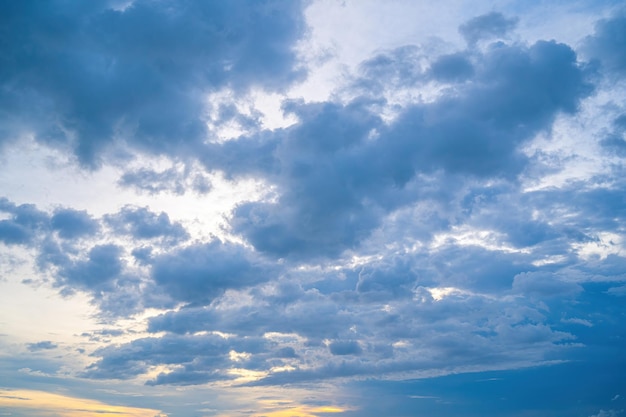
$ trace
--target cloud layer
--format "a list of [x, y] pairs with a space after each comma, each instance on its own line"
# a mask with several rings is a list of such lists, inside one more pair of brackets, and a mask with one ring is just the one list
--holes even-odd
[[[553, 369], [567, 363], [600, 364], [607, 375], [603, 387], [615, 384], [610, 367], [625, 364], [619, 353], [624, 335], [626, 183], [623, 179], [626, 133], [624, 13], [606, 14], [576, 45], [549, 39], [522, 40], [523, 18], [496, 12], [468, 17], [454, 29], [460, 44], [433, 39], [377, 50], [376, 54], [347, 71], [328, 99], [312, 101], [292, 93], [314, 69], [303, 47], [315, 34], [306, 24], [307, 2], [249, 1], [218, 2], [137, 0], [129, 2], [96, 1], [78, 5], [56, 0], [44, 5], [30, 1], [3, 3], [0, 66], [0, 139], [5, 156], [27, 142], [65, 154], [65, 163], [85, 176], [111, 169], [110, 182], [138, 199], [120, 202], [116, 210], [96, 212], [67, 204], [26, 203], [9, 192], [0, 199], [0, 242], [8, 260], [29, 265], [33, 273], [21, 283], [70, 297], [87, 295], [101, 324], [115, 327], [79, 334], [81, 364], [70, 376], [84, 381], [144, 385], [157, 391], [162, 386], [254, 389], [346, 383], [355, 390], [407, 381], [441, 377], [441, 392], [403, 395], [395, 407], [398, 416], [413, 415], [407, 401], [437, 399], [459, 393], [444, 385], [461, 374], [500, 372], [516, 381], [525, 381], [520, 369]], [[198, 214], [218, 188], [218, 180], [231, 186], [240, 202], [224, 212], [220, 229], [207, 230], [199, 218], [181, 218], [182, 196], [191, 191]], [[21, 345], [23, 354], [43, 358], [69, 354], [69, 345], [44, 336]], [[620, 415], [617, 408], [594, 397], [583, 410], [588, 416]], [[278, 96], [281, 127], [267, 127], [272, 111], [262, 100]], [[440, 404], [439, 416], [459, 411]], [[226, 138], [217, 133], [219, 128], [236, 132]], [[325, 406], [312, 403], [302, 409], [323, 410]], [[253, 180], [256, 190], [244, 189]]]

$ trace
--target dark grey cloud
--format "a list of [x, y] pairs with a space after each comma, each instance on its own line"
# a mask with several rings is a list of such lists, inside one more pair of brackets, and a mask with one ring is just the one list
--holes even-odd
[[40, 231], [47, 229], [49, 226], [49, 218], [46, 213], [37, 209], [35, 205], [29, 204], [16, 205], [4, 197], [0, 198], [0, 211], [8, 215], [9, 219], [0, 220], [0, 241], [9, 244], [30, 244]]
[[[278, 385], [349, 376], [379, 376], [392, 373], [448, 371], [467, 366], [508, 367], [550, 359], [550, 355], [567, 350], [570, 343], [576, 343], [573, 334], [558, 328], [563, 312], [548, 318], [547, 303], [573, 317], [585, 310], [575, 299], [583, 292], [579, 284], [569, 283], [555, 275], [535, 273], [536, 268], [529, 262], [535, 258], [524, 255], [450, 245], [428, 254], [415, 254], [397, 263], [382, 261], [370, 264], [366, 277], [379, 276], [377, 286], [365, 292], [360, 279], [348, 279], [352, 287], [318, 290], [318, 282], [306, 283], [307, 289], [289, 288], [268, 283], [204, 306], [192, 306], [151, 318], [147, 330], [191, 336], [202, 331], [220, 331], [244, 337], [258, 337], [268, 334], [283, 334], [275, 350], [255, 355], [257, 361], [288, 360], [294, 371], [272, 373], [251, 385]], [[175, 383], [195, 383], [201, 372], [211, 372], [211, 368], [179, 369]], [[458, 288], [436, 300], [428, 288], [448, 286]], [[412, 296], [388, 296], [397, 285]], [[251, 301], [240, 305], [229, 304], [242, 296]], [[394, 273], [403, 273], [407, 276], [394, 282]], [[371, 291], [387, 296], [368, 296]], [[468, 267], [468, 258], [476, 261]], [[209, 381], [213, 377], [206, 375], [204, 381]]]
[[86, 212], [67, 208], [59, 208], [51, 215], [39, 209], [34, 205], [28, 204], [16, 205], [5, 198], [0, 198], [0, 211], [6, 213], [10, 218], [0, 221], [0, 240], [10, 244], [33, 244], [48, 235], [55, 230], [60, 238], [69, 240], [84, 237], [92, 236], [99, 231], [99, 222]]
[[525, 295], [538, 297], [541, 298], [574, 295], [584, 290], [580, 285], [560, 279], [555, 274], [547, 272], [532, 272], [530, 273], [523, 273], [519, 274], [514, 277], [513, 286], [514, 291]]
[[154, 288], [154, 284], [145, 278], [129, 272], [127, 263], [123, 259], [127, 251], [119, 245], [108, 243], [103, 244], [74, 246], [56, 240], [49, 236], [43, 238], [37, 249], [37, 266], [41, 271], [49, 273], [53, 279], [51, 284], [60, 290], [61, 295], [71, 295], [78, 291], [88, 294], [91, 298], [91, 302], [99, 308], [101, 318], [106, 321], [137, 312], [146, 307], [163, 307], [168, 305], [169, 298], [163, 295], [159, 290]]
[[357, 341], [334, 341], [329, 344], [329, 349], [332, 354], [341, 356], [346, 355], [358, 355], [362, 353], [362, 349]]
[[118, 182], [119, 186], [130, 187], [152, 194], [157, 194], [161, 192], [169, 192], [178, 195], [182, 195], [190, 188], [203, 195], [211, 190], [211, 182], [205, 177], [200, 174], [193, 175], [186, 169], [182, 171], [172, 168], [162, 171], [157, 171], [145, 168], [141, 168], [134, 170], [128, 171], [123, 174]]
[[152, 386], [161, 385], [179, 385], [184, 386], [188, 385], [205, 384], [210, 382], [214, 382], [233, 379], [233, 377], [218, 371], [212, 371], [208, 367], [201, 371], [196, 371], [190, 366], [186, 366], [181, 369], [178, 369], [168, 373], [159, 373], [154, 379], [147, 381], [146, 385]]
[[31, 238], [31, 234], [30, 230], [23, 226], [12, 221], [8, 220], [0, 220], [0, 240], [6, 244], [25, 244], [29, 242]]
[[[90, 341], [103, 342], [107, 343], [111, 341], [111, 337], [120, 336], [128, 332], [118, 329], [104, 329], [102, 330], [98, 330], [91, 332], [85, 332], [80, 335], [83, 337], [87, 337]], [[132, 333], [131, 331], [127, 333]]]
[[[105, 375], [112, 368], [123, 374], [112, 378], [122, 377], [128, 366], [117, 367], [118, 356], [127, 352], [134, 358], [149, 358], [152, 364], [180, 364], [171, 379], [165, 375], [150, 383], [194, 384], [215, 381], [231, 366], [269, 371], [272, 366], [283, 361], [296, 369], [288, 372], [273, 372], [251, 385], [278, 385], [353, 376], [379, 376], [388, 374], [417, 371], [426, 373], [472, 366], [505, 367], [545, 360], [552, 354], [568, 349], [567, 344], [575, 339], [572, 334], [553, 329], [544, 314], [545, 304], [534, 307], [523, 298], [503, 299], [464, 294], [450, 295], [436, 302], [425, 289], [417, 288], [413, 300], [387, 300], [387, 304], [340, 301], [337, 293], [322, 297], [305, 297], [280, 309], [260, 298], [255, 306], [192, 307], [151, 319], [149, 330], [155, 332], [177, 332], [181, 336], [166, 336], [184, 340], [192, 346], [190, 351], [179, 352], [173, 342], [165, 340], [172, 350], [157, 356], [161, 339], [153, 339], [151, 344], [107, 348], [94, 355], [102, 358], [95, 366]], [[201, 340], [202, 330], [210, 332], [219, 329], [234, 336], [223, 339], [223, 351], [249, 352], [251, 356], [242, 363], [231, 363], [222, 358], [219, 364], [194, 357], [195, 339]], [[254, 340], [268, 332], [278, 332], [284, 338], [273, 341], [275, 347], [242, 346], [243, 341]], [[321, 339], [332, 339], [327, 346]], [[293, 333], [305, 340], [293, 338]]]
[[358, 282], [356, 285], [356, 291], [366, 297], [384, 300], [385, 299], [392, 299], [409, 298], [413, 296], [413, 288], [419, 279], [423, 280], [423, 277], [419, 277], [411, 264], [405, 260], [401, 259], [388, 260], [388, 264], [380, 264], [364, 267], [358, 274]]
[[[126, 140], [137, 149], [193, 156], [208, 169], [222, 170], [226, 178], [255, 177], [272, 185], [276, 193], [273, 201], [243, 202], [234, 212], [231, 227], [250, 245], [222, 242], [189, 242], [185, 229], [166, 214], [129, 206], [95, 221], [88, 213], [61, 208], [52, 215], [0, 199], [0, 207], [8, 218], [0, 222], [0, 238], [7, 243], [38, 243], [38, 264], [64, 292], [85, 291], [107, 319], [107, 314], [122, 316], [150, 307], [171, 309], [147, 321], [151, 336], [100, 348], [82, 376], [97, 379], [134, 379], [162, 366], [170, 370], [151, 378], [149, 385], [191, 385], [234, 379], [233, 369], [264, 371], [267, 376], [251, 385], [280, 385], [344, 377], [425, 376], [474, 370], [516, 368], [576, 357], [570, 351], [586, 347], [585, 332], [597, 331], [595, 321], [619, 321], [624, 309], [593, 317], [593, 305], [623, 294], [626, 259], [619, 252], [588, 259], [579, 252], [581, 245], [602, 243], [601, 232], [623, 230], [626, 188], [617, 175], [609, 182], [602, 178], [536, 191], [524, 191], [518, 179], [534, 160], [519, 150], [539, 133], [549, 131], [558, 114], [576, 115], [580, 102], [594, 92], [585, 69], [570, 46], [542, 40], [530, 45], [495, 43], [482, 49], [471, 46], [482, 39], [505, 36], [517, 21], [495, 13], [476, 18], [460, 28], [471, 48], [434, 57], [422, 70], [423, 50], [409, 46], [385, 53], [363, 64], [356, 84], [348, 89], [354, 98], [343, 103], [288, 101], [282, 107], [298, 121], [288, 128], [252, 133], [224, 143], [204, 143], [200, 139], [206, 132], [192, 85], [209, 91], [226, 86], [240, 91], [254, 84], [276, 89], [295, 78], [291, 36], [299, 34], [300, 4], [251, 4], [247, 7], [186, 2], [150, 3], [140, 0], [125, 11], [104, 10], [101, 3], [83, 5], [72, 12], [60, 6], [53, 18], [85, 13], [93, 27], [68, 27], [49, 40], [52, 53], [67, 52], [67, 62], [81, 63], [76, 73], [91, 80], [111, 77], [98, 87], [102, 99], [83, 109], [76, 104], [96, 96], [93, 84], [79, 92], [83, 79], [63, 93], [52, 87], [61, 74], [47, 79], [28, 72], [11, 84], [20, 87], [39, 82], [30, 92], [46, 106], [60, 101], [59, 112], [78, 134], [75, 151], [84, 164], [93, 166], [113, 136], [132, 131]], [[189, 184], [188, 171], [139, 169], [125, 173], [120, 184], [152, 193], [164, 191], [182, 193]], [[381, 117], [388, 89], [406, 83], [408, 87], [429, 85], [442, 89], [431, 100], [398, 104], [391, 119]], [[248, 29], [277, 37], [279, 57], [249, 69], [250, 64], [273, 55], [253, 49], [267, 40], [247, 38]], [[218, 108], [218, 122], [235, 122], [254, 129], [259, 116], [242, 117], [232, 105]], [[139, 245], [127, 248], [105, 241], [67, 241], [96, 234], [99, 228]], [[116, 332], [93, 332], [83, 336], [106, 343]], [[114, 92], [135, 91], [120, 107]], [[272, 15], [251, 23], [248, 17], [261, 10]], [[79, 48], [67, 50], [55, 43], [70, 39]], [[286, 18], [286, 26], [260, 28], [253, 25], [279, 23]], [[101, 31], [116, 26], [107, 44]], [[479, 245], [471, 233], [490, 234]], [[166, 104], [178, 108], [163, 118]], [[36, 47], [33, 61], [45, 63]], [[622, 121], [618, 118], [612, 129], [621, 133]], [[593, 294], [591, 282], [605, 285]], [[0, 73], [18, 77], [6, 67]], [[96, 139], [85, 143], [87, 133]]]
[[163, 365], [173, 365], [177, 367], [172, 373], [161, 373], [153, 380], [149, 381], [147, 385], [173, 384], [178, 385], [191, 385], [226, 379], [231, 379], [235, 378], [226, 371], [232, 366], [233, 361], [229, 353], [233, 349], [238, 352], [261, 353], [266, 350], [266, 340], [256, 338], [227, 338], [213, 333], [203, 335], [168, 335], [157, 338], [143, 338], [118, 346], [110, 346], [98, 349], [91, 355], [100, 358], [85, 370], [84, 377], [100, 379], [128, 379], [144, 373], [152, 366]]
[[[498, 187], [485, 187], [481, 185], [468, 189], [464, 197], [460, 207], [467, 217], [462, 218], [474, 227], [485, 230], [492, 230], [501, 234], [500, 240], [515, 248], [533, 249], [546, 255], [567, 253], [572, 243], [582, 243], [591, 241], [593, 237], [589, 234], [590, 230], [586, 227], [580, 227], [577, 221], [570, 222], [566, 219], [562, 219], [559, 214], [571, 204], [570, 208], [579, 207], [579, 202], [569, 200], [574, 196], [564, 192], [560, 195], [561, 199], [553, 199], [549, 197], [554, 191], [520, 193], [516, 186]], [[571, 189], [581, 191], [579, 186]], [[533, 213], [542, 215], [535, 218]]]
[[99, 223], [91, 217], [86, 211], [79, 211], [71, 209], [61, 209], [56, 211], [51, 217], [50, 222], [52, 229], [57, 231], [60, 237], [66, 239], [73, 239], [87, 235], [91, 235], [95, 233], [99, 230]]
[[[91, 365], [87, 370], [87, 376], [98, 378], [125, 378], [134, 376], [145, 372], [149, 366], [159, 364], [180, 364], [193, 362], [196, 356], [214, 358], [222, 361], [228, 352], [228, 347], [223, 338], [216, 335], [208, 335], [203, 337], [193, 337], [167, 336], [163, 338], [145, 338], [136, 340], [118, 347], [105, 347], [94, 352], [93, 356], [105, 356], [105, 358]], [[148, 350], [152, 351], [150, 355], [146, 354]]]
[[[294, 102], [285, 106], [300, 119], [295, 126], [276, 132], [280, 144], [269, 149], [276, 161], [266, 176], [278, 186], [279, 197], [274, 203], [258, 202], [243, 204], [237, 208], [232, 224], [257, 250], [279, 257], [308, 258], [335, 256], [347, 249], [354, 249], [377, 227], [386, 213], [421, 198], [431, 184], [424, 180], [424, 176], [440, 181], [433, 186], [442, 190], [462, 183], [469, 177], [480, 179], [503, 178], [513, 181], [528, 163], [528, 158], [518, 150], [541, 130], [549, 129], [558, 113], [575, 114], [581, 101], [594, 90], [577, 62], [575, 52], [565, 44], [540, 41], [528, 47], [519, 45], [496, 45], [475, 59], [475, 68], [469, 82], [444, 93], [433, 102], [408, 105], [393, 122], [386, 124], [376, 115], [376, 100], [359, 98], [346, 105], [326, 103], [303, 104]], [[444, 74], [451, 69], [444, 66], [439, 71]], [[449, 73], [446, 77], [453, 79], [460, 74]], [[460, 54], [453, 61], [466, 59]], [[232, 146], [245, 145], [234, 140]], [[467, 68], [460, 73], [471, 75]]]
[[134, 0], [124, 9], [114, 8], [115, 3], [102, 0], [78, 6], [61, 1], [52, 1], [45, 4], [28, 0], [19, 2], [2, 2], [1, 24], [4, 28], [0, 77], [3, 127], [2, 136], [4, 140], [32, 132], [39, 142], [71, 148], [82, 165], [94, 167], [100, 163], [100, 154], [113, 142], [121, 138], [136, 148], [153, 153], [183, 154], [202, 142], [207, 134], [203, 106], [204, 94], [226, 87], [241, 92], [252, 86], [279, 91], [304, 75], [297, 65], [293, 47], [305, 30], [302, 2], [253, 1], [241, 0], [226, 2]]
[[400, 87], [404, 87], [409, 86], [424, 78], [424, 73], [419, 65], [419, 61], [428, 59], [428, 52], [415, 45], [407, 45], [393, 50], [380, 53], [374, 57], [366, 60], [360, 64], [359, 69], [362, 75], [357, 79], [353, 88], [363, 93], [372, 92], [379, 94], [383, 92], [385, 88], [390, 85]]
[[472, 85], [460, 90], [457, 96], [444, 97], [431, 105], [410, 108], [397, 123], [391, 133], [399, 148], [412, 153], [421, 170], [442, 168], [448, 171], [482, 176], [499, 175], [515, 175], [523, 165], [523, 159], [517, 151], [517, 146], [541, 130], [549, 127], [558, 112], [575, 113], [580, 100], [592, 92], [591, 85], [586, 82], [584, 72], [577, 66], [575, 54], [567, 45], [540, 41], [528, 48], [516, 46], [498, 46], [493, 48], [482, 58]]
[[320, 343], [325, 338], [339, 339], [352, 324], [352, 315], [340, 315], [342, 301], [350, 305], [357, 301], [356, 297], [342, 299], [342, 294], [323, 295], [315, 288], [306, 291], [300, 290], [298, 297], [294, 297], [291, 302], [275, 302], [277, 295], [270, 293], [263, 296], [259, 290], [255, 298], [258, 302], [241, 306], [230, 306], [228, 299], [222, 301], [218, 310], [218, 305], [191, 306], [175, 312], [166, 313], [150, 319], [148, 328], [152, 332], [167, 331], [179, 334], [187, 334], [202, 331], [222, 331], [226, 329], [239, 335], [252, 336], [260, 336], [268, 332], [296, 333]]
[[33, 343], [29, 343], [28, 342], [27, 347], [29, 351], [34, 352], [44, 350], [52, 350], [57, 348], [59, 346], [54, 343], [50, 341], [41, 341], [39, 342]]
[[87, 254], [86, 259], [75, 261], [68, 260], [67, 264], [62, 267], [59, 274], [65, 284], [73, 288], [87, 289], [110, 285], [113, 280], [119, 276], [123, 269], [123, 263], [121, 259], [123, 248], [119, 246], [111, 244], [106, 244], [93, 246]]
[[[142, 245], [129, 250], [139, 265], [149, 266], [153, 260], [152, 249], [169, 248], [188, 239], [188, 234], [180, 223], [171, 221], [166, 213], [154, 213], [144, 208], [126, 206], [117, 213], [105, 216], [101, 219], [95, 219], [88, 212], [65, 208], [58, 208], [51, 214], [41, 211], [34, 205], [17, 205], [3, 197], [0, 201], [0, 210], [8, 219], [0, 220], [0, 241], [8, 245], [18, 244], [26, 245], [35, 250], [35, 262], [38, 269], [52, 277], [51, 283], [64, 295], [70, 295], [77, 291], [87, 292], [92, 298], [92, 302], [99, 307], [103, 317], [118, 317], [148, 307], [163, 307], [171, 305], [172, 297], [166, 294], [147, 276], [137, 276], [122, 259], [126, 254], [126, 249], [117, 244], [104, 242], [96, 244], [94, 238], [109, 237], [108, 242], [114, 241], [117, 236], [132, 236], [134, 242], [138, 240], [153, 246]], [[35, 285], [43, 285], [47, 280], [28, 279], [23, 282]], [[104, 229], [104, 233], [100, 234], [104, 223], [112, 230]]]
[[607, 137], [603, 138], [600, 143], [608, 153], [622, 157], [626, 157], [626, 114], [621, 114], [615, 118], [612, 124], [612, 129], [607, 133]]
[[[386, 259], [355, 271], [320, 272], [318, 280], [305, 279], [306, 284], [294, 284], [305, 277], [290, 276], [290, 284], [270, 282], [241, 292], [243, 297], [255, 296], [247, 304], [230, 307], [228, 299], [216, 299], [212, 305], [190, 307], [150, 319], [149, 331], [185, 334], [215, 330], [250, 336], [258, 336], [268, 333], [295, 334], [307, 340], [301, 343], [282, 345], [297, 355], [289, 358], [296, 371], [273, 373], [251, 385], [280, 385], [338, 377], [380, 375], [413, 371], [424, 372], [468, 366], [519, 367], [521, 362], [534, 363], [563, 357], [569, 346], [582, 346], [568, 327], [563, 329], [563, 313], [570, 317], [588, 317], [589, 310], [577, 300], [584, 295], [583, 287], [566, 279], [590, 279], [617, 280], [624, 263], [621, 257], [613, 255], [592, 265], [577, 258], [570, 244], [587, 242], [588, 236], [612, 223], [590, 219], [600, 207], [601, 217], [620, 215], [623, 206], [617, 198], [620, 188], [610, 191], [613, 198], [595, 197], [596, 187], [583, 190], [579, 183], [563, 190], [557, 199], [548, 198], [555, 190], [524, 193], [521, 198], [516, 185], [506, 184], [499, 187], [478, 187], [467, 190], [459, 209], [469, 217], [461, 220], [470, 224], [478, 218], [480, 227], [502, 232], [505, 239], [515, 231], [517, 219], [533, 211], [551, 216], [551, 232], [531, 237], [532, 248], [518, 253], [449, 243], [433, 251], [418, 251], [412, 255], [413, 260], [398, 258], [396, 262]], [[343, 355], [334, 355], [325, 339], [362, 348]], [[532, 262], [550, 253], [551, 249], [564, 258], [560, 261], [540, 268]], [[461, 289], [436, 300], [426, 287], [441, 287], [452, 286]], [[184, 372], [190, 372], [188, 380], [191, 384], [201, 371], [196, 368], [179, 370], [175, 384], [185, 380]], [[312, 352], [329, 354], [319, 367], [310, 367]], [[508, 199], [502, 210], [512, 216], [492, 216]], [[555, 216], [564, 207], [569, 207], [571, 214]], [[278, 352], [262, 360], [283, 357]], [[343, 360], [356, 355], [358, 360]], [[605, 290], [609, 297], [615, 295]]]
[[583, 51], [590, 57], [599, 60], [608, 73], [622, 78], [626, 73], [626, 13], [621, 12], [607, 19], [603, 19], [596, 23], [594, 34], [585, 38], [583, 46]]
[[170, 312], [159, 315], [149, 319], [148, 324], [148, 332], [157, 333], [162, 331], [166, 331], [177, 334], [193, 333], [202, 331], [211, 330], [211, 324], [215, 324], [216, 328], [219, 321], [219, 315], [211, 309], [207, 307], [185, 307], [176, 312]]
[[518, 22], [518, 18], [507, 18], [502, 14], [498, 12], [493, 12], [473, 18], [459, 27], [459, 31], [469, 45], [474, 45], [479, 41], [485, 39], [491, 39], [505, 36], [509, 32], [515, 28]]
[[[360, 147], [374, 127], [380, 124], [380, 120], [359, 103], [343, 106], [328, 103], [307, 105], [295, 103], [289, 107], [305, 121], [280, 134], [285, 138], [275, 154], [280, 160], [280, 188], [281, 196], [275, 204], [261, 203], [246, 203], [237, 208], [233, 225], [236, 232], [243, 233], [256, 249], [281, 257], [302, 254], [306, 256], [335, 255], [345, 248], [355, 245], [378, 221], [375, 204], [364, 200], [361, 195], [364, 189], [382, 186], [386, 182], [385, 178], [376, 179], [374, 173], [368, 174], [363, 165], [366, 161], [360, 157]], [[370, 179], [380, 184], [371, 184]]]
[[173, 243], [187, 239], [189, 236], [184, 227], [179, 222], [171, 222], [168, 215], [164, 212], [158, 214], [150, 211], [147, 207], [138, 207], [126, 206], [117, 213], [112, 215], [105, 215], [104, 220], [113, 229], [116, 234], [124, 234], [129, 235], [136, 239], [146, 239], [163, 238]]
[[151, 262], [152, 266], [151, 274], [156, 284], [160, 286], [175, 300], [196, 303], [208, 303], [228, 289], [236, 289], [245, 287], [268, 280], [272, 271], [257, 259], [246, 249], [238, 245], [214, 241], [210, 243], [194, 245], [172, 251], [154, 258]]
[[[626, 184], [620, 178], [609, 186], [599, 186], [605, 179], [604, 175], [584, 182], [578, 181], [557, 190], [544, 190], [535, 192], [529, 195], [530, 199], [527, 203], [542, 209], [549, 218], [556, 218], [563, 227], [563, 233], [574, 239], [578, 233], [578, 241], [587, 241], [598, 238], [592, 235], [597, 232], [611, 230], [619, 230], [621, 221], [626, 217], [625, 198], [623, 193], [626, 189]], [[557, 215], [566, 211], [571, 217], [560, 219]]]
[[454, 53], [456, 54], [443, 55], [433, 62], [430, 69], [430, 74], [436, 81], [451, 82], [449, 81], [456, 82], [466, 80], [472, 76], [474, 72], [473, 66], [467, 54], [459, 53]]

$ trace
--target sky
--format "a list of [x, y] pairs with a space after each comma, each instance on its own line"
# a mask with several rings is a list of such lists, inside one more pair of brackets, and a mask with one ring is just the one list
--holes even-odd
[[0, 416], [235, 417], [617, 417], [626, 416], [626, 53], [626, 7], [618, 0], [477, 1], [271, 0], [198, 1], [194, 0], [0, 0]]

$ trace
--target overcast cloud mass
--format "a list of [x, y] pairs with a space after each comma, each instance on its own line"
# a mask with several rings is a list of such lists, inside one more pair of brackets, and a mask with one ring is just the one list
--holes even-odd
[[213, 1], [180, 0], [0, 1], [0, 415], [20, 416], [273, 417], [371, 416], [616, 417], [626, 415], [626, 10], [620, 2], [583, 0], [541, 2], [503, 1], [426, 3], [413, 1], [253, 0]]

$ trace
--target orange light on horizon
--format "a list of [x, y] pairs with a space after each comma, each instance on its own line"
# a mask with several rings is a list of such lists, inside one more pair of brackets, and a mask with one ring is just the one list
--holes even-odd
[[110, 405], [94, 400], [71, 397], [65, 395], [33, 390], [0, 390], [0, 407], [8, 407], [16, 409], [29, 410], [29, 413], [34, 416], [77, 417], [167, 417], [167, 415], [162, 413], [158, 410], [152, 409]]
[[285, 401], [261, 401], [266, 404], [266, 410], [252, 415], [251, 417], [319, 417], [319, 413], [341, 413], [347, 411], [347, 409], [334, 406], [323, 406], [313, 407], [292, 403], [294, 404], [285, 404]]

